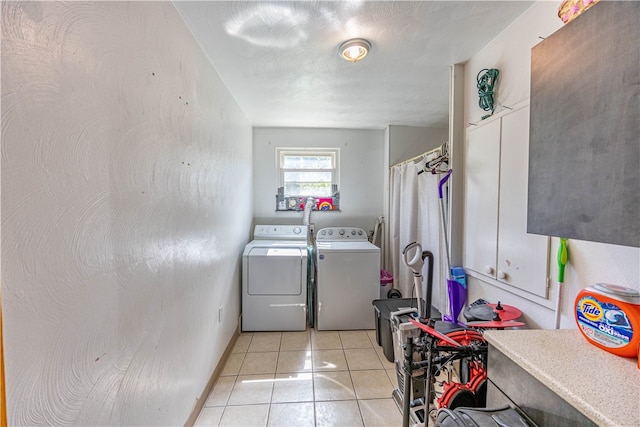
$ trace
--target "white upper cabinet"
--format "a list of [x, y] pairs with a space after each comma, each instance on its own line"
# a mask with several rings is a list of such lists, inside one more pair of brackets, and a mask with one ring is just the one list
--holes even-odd
[[465, 266], [481, 278], [489, 279], [491, 283], [524, 296], [531, 294], [547, 299], [549, 238], [544, 236], [527, 234], [527, 197], [529, 110], [527, 105], [499, 117], [495, 117], [469, 130], [467, 134], [467, 143], [465, 177]]
[[476, 128], [468, 133], [466, 154], [465, 183], [465, 213], [464, 217], [465, 237], [465, 266], [475, 271], [495, 278], [495, 273], [497, 250], [498, 216], [500, 134], [501, 130], [500, 120], [494, 120]]

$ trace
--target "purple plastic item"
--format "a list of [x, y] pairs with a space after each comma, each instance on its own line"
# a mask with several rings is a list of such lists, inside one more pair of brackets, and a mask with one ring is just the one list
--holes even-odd
[[455, 280], [449, 279], [447, 281], [447, 286], [450, 310], [450, 315], [446, 314], [443, 316], [443, 320], [455, 323], [458, 323], [458, 317], [464, 307], [466, 299], [466, 290], [463, 285]]
[[439, 197], [441, 199], [443, 198], [443, 194], [442, 189], [444, 185], [452, 174], [452, 169], [450, 169], [441, 180], [440, 180], [438, 185]]

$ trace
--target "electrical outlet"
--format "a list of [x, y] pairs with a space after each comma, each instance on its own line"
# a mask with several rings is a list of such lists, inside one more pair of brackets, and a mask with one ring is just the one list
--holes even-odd
[[223, 306], [220, 306], [218, 312], [218, 321], [221, 322], [222, 322], [223, 310]]

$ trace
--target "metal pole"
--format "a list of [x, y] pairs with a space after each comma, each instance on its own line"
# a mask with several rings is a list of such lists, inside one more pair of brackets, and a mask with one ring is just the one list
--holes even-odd
[[404, 359], [404, 380], [403, 403], [403, 427], [409, 427], [410, 415], [411, 386], [412, 376], [413, 348], [413, 337], [408, 336], [405, 348]]

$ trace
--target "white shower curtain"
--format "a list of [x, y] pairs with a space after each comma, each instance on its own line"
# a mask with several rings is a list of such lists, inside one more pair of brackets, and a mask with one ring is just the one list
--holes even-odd
[[[424, 250], [432, 251], [434, 259], [432, 305], [439, 309], [442, 313], [447, 306], [446, 278], [441, 272], [446, 271], [444, 245], [442, 237], [438, 193], [438, 181], [444, 175], [435, 175], [428, 172], [417, 175], [423, 168], [425, 163], [437, 155], [433, 154], [415, 163], [411, 162], [401, 163], [390, 168], [390, 244], [391, 266], [394, 279], [394, 287], [401, 291], [403, 298], [415, 297], [415, 291], [413, 287], [413, 276], [409, 268], [402, 261], [402, 251], [407, 245], [413, 242], [419, 242]], [[425, 264], [422, 272], [423, 276], [423, 292], [426, 300], [426, 289], [428, 274], [428, 260], [425, 259]]]

